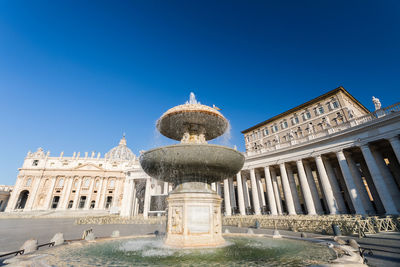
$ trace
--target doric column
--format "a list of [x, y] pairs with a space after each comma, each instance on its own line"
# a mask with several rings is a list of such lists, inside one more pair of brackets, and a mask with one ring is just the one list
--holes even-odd
[[97, 190], [96, 201], [95, 205], [95, 209], [101, 209], [102, 207], [100, 201], [101, 203], [100, 199], [103, 191], [103, 185], [104, 177], [102, 177], [99, 179], [100, 183], [98, 188], [96, 188]]
[[145, 193], [144, 206], [143, 211], [143, 215], [146, 219], [148, 217], [148, 213], [150, 206], [150, 201], [151, 191], [150, 193], [151, 182], [150, 178], [147, 178], [146, 181]]
[[398, 136], [396, 136], [398, 135], [394, 136], [388, 139], [396, 156], [399, 163], [400, 163], [400, 141]]
[[78, 207], [79, 198], [79, 194], [81, 189], [81, 186], [83, 178], [79, 176], [78, 181], [79, 179], [78, 184], [75, 191], [76, 191], [75, 194], [73, 204], [73, 209], [77, 209]]
[[338, 180], [334, 172], [331, 164], [329, 160], [327, 159], [323, 159], [324, 166], [327, 173], [330, 184], [332, 188], [334, 197], [336, 201], [337, 207], [339, 212], [343, 214], [347, 213], [347, 210], [341, 190], [339, 186]]
[[247, 177], [245, 176], [242, 177], [242, 182], [244, 194], [245, 206], [246, 209], [250, 207], [251, 207], [250, 203], [249, 188], [248, 190]]
[[[361, 176], [354, 173], [353, 177], [352, 172], [348, 165], [355, 165], [353, 161], [349, 155], [348, 159], [351, 164], [347, 164], [345, 155], [344, 155], [343, 151], [338, 151], [336, 154], [343, 176], [345, 182], [350, 195], [351, 200], [356, 213], [357, 214], [366, 214], [365, 208], [363, 204], [366, 200], [370, 203], [368, 199], [364, 199], [364, 193], [360, 187], [359, 189], [355, 182], [361, 182]], [[354, 169], [353, 172], [357, 172]]]
[[95, 184], [95, 179], [91, 177], [90, 179], [91, 179], [90, 185], [88, 190], [87, 203], [86, 201], [84, 209], [87, 210], [90, 208], [90, 202], [92, 201], [91, 197], [93, 192], [94, 182]]
[[294, 179], [294, 176], [293, 171], [290, 165], [286, 165], [286, 169], [289, 183], [292, 194], [293, 201], [295, 206], [296, 213], [299, 214], [303, 214], [297, 189], [296, 183]]
[[122, 180], [116, 177], [115, 180], [115, 186], [114, 190], [115, 189], [112, 203], [111, 207], [118, 207], [119, 203], [119, 199], [120, 185], [120, 181]]
[[284, 192], [286, 207], [287, 205], [288, 214], [291, 215], [296, 215], [296, 213], [292, 195], [290, 187], [285, 166], [285, 163], [282, 163], [278, 166], [280, 166], [280, 169], [282, 184]]
[[252, 196], [254, 212], [256, 215], [260, 215], [261, 214], [259, 198], [257, 187], [257, 184], [255, 176], [255, 169], [253, 168], [254, 169], [250, 169], [251, 188], [252, 192]]
[[332, 188], [330, 184], [329, 179], [324, 166], [321, 156], [316, 156], [318, 157], [315, 157], [317, 168], [320, 176], [322, 188], [323, 188], [324, 193], [330, 214], [337, 214], [337, 206], [334, 197]]
[[129, 205], [130, 193], [130, 180], [126, 178], [125, 178], [124, 182], [123, 193], [122, 206], [121, 204], [120, 214], [121, 216], [126, 217], [128, 216]]
[[278, 215], [277, 210], [274, 193], [271, 177], [269, 166], [265, 166], [267, 167], [264, 167], [265, 177], [267, 193], [268, 200], [269, 206], [271, 213], [271, 215]]
[[241, 177], [241, 172], [239, 171], [236, 176], [237, 182], [238, 198], [239, 210], [241, 215], [245, 215], [245, 207], [244, 198], [243, 185]]
[[400, 192], [394, 178], [385, 162], [385, 161], [381, 153], [375, 149], [372, 149], [371, 151], [374, 157], [378, 167], [383, 177], [389, 191], [396, 207], [399, 212], [400, 210]]
[[387, 214], [398, 214], [396, 207], [385, 182], [383, 177], [379, 170], [379, 168], [369, 147], [367, 144], [361, 146], [361, 150], [372, 178], [375, 186], [378, 192], [380, 198]]
[[[47, 194], [46, 198], [44, 202], [44, 208], [47, 210], [51, 208], [52, 198], [54, 190], [54, 189], [56, 182], [56, 177], [52, 177], [54, 178], [51, 178], [51, 182], [48, 193]], [[65, 184], [64, 182], [64, 186], [65, 188]]]
[[228, 178], [229, 188], [230, 193], [231, 207], [232, 209], [236, 207], [237, 207], [236, 201], [235, 192], [233, 181], [233, 178]]
[[273, 186], [274, 193], [276, 206], [277, 207], [277, 211], [279, 215], [282, 215], [282, 202], [280, 193], [278, 184], [276, 172], [274, 168], [270, 168], [270, 172]]
[[302, 160], [297, 160], [296, 163], [298, 171], [298, 174], [305, 202], [308, 214], [309, 215], [316, 215], [316, 210], [315, 208], [313, 199], [307, 178], [304, 168]]
[[[32, 207], [36, 198], [39, 187], [41, 181], [40, 177], [35, 177], [34, 181], [31, 183], [33, 184], [32, 189], [32, 193], [31, 191], [28, 197], [27, 203], [24, 209], [25, 210], [32, 210]], [[51, 193], [52, 195], [52, 192]]]
[[256, 178], [257, 188], [259, 199], [260, 207], [262, 207], [266, 206], [264, 191], [264, 188], [261, 179], [260, 174], [258, 171], [256, 174]]
[[135, 180], [130, 180], [130, 192], [129, 197], [130, 195], [129, 201], [128, 212], [128, 216], [134, 216], [135, 214], [134, 215], [136, 200], [136, 187], [135, 189], [136, 184]]
[[224, 194], [225, 212], [226, 216], [230, 216], [232, 215], [231, 210], [230, 195], [229, 188], [229, 184], [228, 179], [224, 179]]
[[316, 211], [317, 214], [324, 214], [324, 211], [322, 207], [321, 201], [318, 190], [316, 184], [314, 176], [310, 165], [308, 162], [304, 162], [304, 164], [303, 164], [307, 179], [308, 183], [310, 187], [311, 193]]

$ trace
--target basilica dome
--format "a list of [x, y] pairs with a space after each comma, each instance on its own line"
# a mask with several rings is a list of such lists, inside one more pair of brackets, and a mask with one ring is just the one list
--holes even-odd
[[105, 159], [109, 160], [126, 161], [134, 160], [137, 158], [136, 157], [132, 151], [127, 147], [127, 143], [125, 137], [126, 136], [123, 136], [119, 143], [119, 145], [113, 148], [108, 152], [105, 155]]

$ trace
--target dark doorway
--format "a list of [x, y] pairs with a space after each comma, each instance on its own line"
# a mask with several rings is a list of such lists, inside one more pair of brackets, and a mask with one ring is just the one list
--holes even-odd
[[107, 196], [105, 207], [107, 209], [111, 207], [112, 203], [112, 196]]
[[59, 196], [54, 196], [51, 207], [52, 209], [56, 209], [58, 205], [60, 198]]
[[24, 209], [29, 195], [29, 191], [27, 190], [23, 190], [20, 194], [16, 205], [15, 208], [16, 209]]

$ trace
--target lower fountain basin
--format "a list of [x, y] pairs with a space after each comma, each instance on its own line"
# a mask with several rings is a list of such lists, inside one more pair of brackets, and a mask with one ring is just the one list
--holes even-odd
[[48, 256], [45, 258], [39, 258], [52, 266], [173, 266], [285, 266], [304, 266], [325, 264], [334, 257], [327, 246], [321, 245], [305, 241], [285, 239], [275, 239], [263, 237], [235, 237], [224, 237], [231, 244], [225, 247], [208, 249], [204, 248], [198, 249], [171, 249], [164, 246], [162, 239], [152, 238], [138, 238], [86, 244], [79, 246], [64, 246], [43, 252]]
[[142, 154], [140, 158], [140, 162], [143, 169], [150, 176], [160, 180], [177, 184], [188, 182], [199, 182], [210, 183], [220, 181], [233, 176], [241, 169], [244, 163], [244, 156], [239, 152], [233, 149], [223, 146], [208, 144], [177, 144], [158, 148], [147, 151]]

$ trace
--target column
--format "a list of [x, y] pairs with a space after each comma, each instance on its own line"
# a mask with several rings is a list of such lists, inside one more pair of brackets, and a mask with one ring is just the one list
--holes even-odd
[[131, 194], [132, 196], [131, 188], [131, 184], [132, 180], [130, 179], [125, 178], [124, 184], [123, 195], [123, 199], [121, 208], [120, 215], [124, 217], [129, 217], [129, 212], [132, 204], [131, 201]]
[[346, 214], [347, 210], [340, 187], [339, 186], [338, 180], [334, 172], [331, 164], [329, 160], [327, 159], [323, 159], [324, 166], [328, 176], [329, 181], [333, 191], [334, 198], [335, 198], [338, 210], [341, 214]]
[[221, 196], [221, 183], [220, 182], [216, 182], [216, 190], [217, 194]]
[[320, 197], [318, 191], [315, 181], [310, 164], [308, 162], [304, 162], [304, 164], [303, 164], [307, 179], [308, 183], [310, 187], [311, 193], [316, 211], [317, 214], [324, 214], [324, 210], [323, 210]]
[[282, 202], [279, 190], [279, 186], [278, 185], [276, 172], [274, 168], [271, 168], [270, 171], [273, 187], [274, 194], [275, 198], [276, 208], [277, 206], [277, 211], [279, 215], [282, 215]]
[[245, 215], [245, 205], [244, 200], [243, 185], [241, 177], [241, 172], [239, 171], [236, 176], [237, 182], [238, 198], [239, 210], [241, 215]]
[[377, 165], [383, 177], [389, 191], [396, 207], [399, 212], [400, 210], [400, 192], [394, 178], [390, 172], [388, 167], [386, 164], [382, 155], [378, 150], [372, 149], [371, 151], [375, 159]]
[[11, 193], [10, 198], [6, 207], [5, 213], [6, 212], [10, 212], [14, 210], [15, 208], [16, 202], [18, 199], [20, 191], [20, 186], [23, 181], [24, 181], [24, 177], [17, 176], [17, 180], [15, 185]]
[[95, 184], [95, 179], [91, 177], [90, 179], [91, 179], [90, 185], [88, 190], [87, 199], [87, 203], [86, 201], [84, 209], [87, 210], [90, 208], [90, 202], [92, 201], [91, 197], [93, 192], [94, 182]]
[[229, 178], [228, 181], [229, 185], [230, 199], [231, 203], [231, 207], [232, 209], [237, 207], [236, 201], [235, 192], [233, 181], [233, 178]]
[[135, 180], [130, 180], [130, 197], [129, 212], [129, 216], [133, 216], [135, 215], [134, 213], [136, 206], [136, 190], [135, 186], [136, 186]]
[[256, 174], [256, 178], [257, 188], [259, 199], [260, 207], [265, 207], [266, 205], [265, 197], [264, 192], [264, 188], [261, 179], [260, 174], [258, 171]]
[[247, 209], [251, 207], [250, 203], [249, 188], [248, 190], [247, 178], [245, 175], [243, 178], [242, 176], [242, 181], [244, 194], [245, 206], [246, 212], [247, 210]]
[[254, 211], [255, 215], [259, 215], [261, 214], [259, 198], [258, 194], [256, 178], [255, 177], [255, 169], [250, 169], [250, 176], [251, 182], [252, 196]]
[[298, 160], [297, 159], [296, 164], [298, 170], [298, 174], [304, 198], [305, 204], [307, 209], [308, 215], [316, 215], [316, 211], [313, 199], [307, 178], [304, 168], [302, 160]]
[[286, 165], [286, 169], [289, 182], [289, 184], [292, 194], [293, 201], [295, 206], [296, 213], [299, 214], [303, 214], [302, 208], [301, 207], [299, 198], [297, 188], [292, 169], [290, 165]]
[[76, 191], [75, 194], [73, 202], [73, 209], [77, 209], [78, 208], [79, 196], [80, 191], [82, 182], [82, 179], [83, 181], [82, 177], [79, 177], [78, 179], [79, 181], [75, 191]]
[[282, 183], [284, 192], [285, 200], [289, 216], [290, 215], [296, 215], [296, 213], [292, 195], [291, 192], [290, 185], [288, 179], [286, 170], [285, 165], [285, 163], [282, 163], [278, 166], [280, 166], [280, 170]]
[[271, 215], [278, 215], [277, 210], [274, 193], [271, 177], [269, 166], [265, 166], [267, 167], [264, 167], [265, 177], [267, 193], [268, 200], [269, 206], [271, 213]]
[[[357, 173], [353, 174], [358, 176], [352, 176], [352, 172], [349, 166], [353, 164], [355, 165], [353, 161], [349, 155], [348, 160], [352, 163], [348, 165], [344, 154], [343, 151], [338, 151], [336, 154], [344, 180], [348, 189], [353, 206], [355, 210], [356, 214], [367, 214], [363, 206], [367, 207], [365, 202], [368, 201], [371, 205], [369, 199], [365, 199], [366, 195], [366, 191], [362, 192], [362, 188], [358, 188], [355, 182], [357, 181], [359, 185], [361, 181], [361, 175], [357, 175]], [[353, 172], [357, 172], [354, 169]], [[354, 166], [351, 167], [354, 168]]]
[[[47, 210], [51, 208], [52, 198], [54, 190], [54, 189], [56, 182], [56, 177], [52, 177], [54, 178], [51, 178], [51, 182], [48, 193], [47, 194], [46, 198], [44, 202], [44, 208]], [[64, 186], [65, 188], [65, 184], [64, 182]]]
[[224, 179], [224, 196], [225, 210], [225, 214], [226, 216], [230, 216], [232, 215], [231, 210], [230, 195], [229, 188], [229, 184], [228, 179]]
[[71, 190], [73, 179], [72, 177], [66, 177], [66, 178], [60, 201], [60, 205], [57, 208], [57, 210], [66, 210], [67, 208], [68, 202], [71, 192]]
[[106, 209], [105, 208], [105, 200], [107, 191], [108, 183], [109, 178], [103, 177], [102, 180], [102, 184], [100, 198], [98, 208], [102, 210]]
[[148, 217], [148, 213], [150, 206], [150, 198], [151, 194], [150, 190], [151, 182], [150, 178], [147, 178], [146, 180], [145, 193], [144, 206], [143, 211], [143, 215], [146, 219]]
[[212, 185], [211, 186], [212, 190], [214, 190], [216, 193], [216, 183], [214, 182], [210, 184]]
[[400, 162], [400, 141], [397, 135], [388, 139], [397, 158], [398, 162]]
[[115, 182], [114, 186], [115, 185], [114, 189], [115, 189], [112, 203], [111, 207], [118, 207], [119, 203], [119, 199], [120, 183], [121, 179], [117, 177], [115, 178]]
[[315, 157], [317, 167], [319, 175], [320, 175], [321, 183], [326, 199], [327, 204], [330, 214], [337, 214], [337, 206], [336, 202], [334, 198], [333, 191], [329, 181], [329, 179], [324, 166], [321, 156], [316, 156], [318, 157]]
[[168, 182], [164, 182], [163, 190], [163, 194], [166, 195], [168, 195], [168, 186], [169, 188]]
[[100, 199], [102, 195], [103, 189], [103, 185], [104, 177], [102, 177], [98, 180], [100, 181], [99, 188], [97, 188], [97, 194], [96, 198], [95, 209], [101, 209], [100, 201], [101, 203]]
[[375, 186], [378, 192], [380, 198], [387, 214], [398, 214], [397, 210], [393, 200], [383, 178], [379, 170], [379, 168], [369, 147], [367, 144], [361, 146], [361, 150], [372, 178]]
[[36, 197], [40, 183], [41, 179], [40, 178], [42, 177], [35, 177], [34, 181], [32, 181], [33, 186], [32, 187], [32, 192], [30, 192], [28, 198], [27, 203], [24, 209], [25, 210], [31, 210], [33, 205], [36, 198]]

